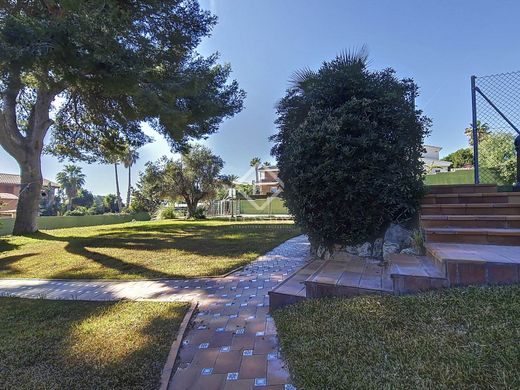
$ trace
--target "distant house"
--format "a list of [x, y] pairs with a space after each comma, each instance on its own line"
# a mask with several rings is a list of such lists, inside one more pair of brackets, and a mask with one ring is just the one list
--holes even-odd
[[445, 161], [440, 160], [439, 152], [443, 149], [441, 147], [429, 145], [424, 145], [426, 152], [423, 153], [421, 159], [425, 166], [426, 172], [429, 174], [434, 174], [442, 172], [448, 172], [452, 164], [451, 162]]
[[259, 191], [259, 195], [270, 195], [281, 191], [282, 189], [281, 181], [278, 179], [279, 169], [275, 166], [263, 166], [258, 169], [259, 177], [259, 181], [257, 182], [253, 181], [253, 185], [257, 187]]
[[[0, 173], [0, 203], [2, 204], [0, 208], [0, 216], [11, 217], [15, 215], [19, 196], [21, 189], [21, 179], [19, 175], [14, 174]], [[50, 204], [54, 202], [56, 194], [56, 191], [60, 185], [44, 178], [43, 182], [42, 195], [46, 199], [46, 203]]]

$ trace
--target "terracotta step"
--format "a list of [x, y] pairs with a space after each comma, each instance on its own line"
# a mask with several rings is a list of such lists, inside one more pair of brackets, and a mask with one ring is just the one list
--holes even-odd
[[305, 281], [306, 291], [307, 298], [317, 298], [334, 296], [349, 297], [365, 294], [389, 294], [393, 292], [392, 281], [385, 267], [380, 266], [377, 261], [358, 257], [353, 257], [349, 260], [342, 260], [340, 261], [328, 260], [322, 268], [311, 276]]
[[497, 186], [494, 184], [460, 184], [456, 185], [442, 185], [426, 186], [427, 194], [442, 194], [475, 193], [490, 193], [497, 192]]
[[269, 308], [272, 310], [288, 305], [296, 303], [306, 299], [306, 294], [304, 281], [325, 263], [321, 260], [317, 260], [309, 263], [291, 275], [286, 279], [276, 286], [272, 290], [268, 292], [269, 298]]
[[421, 206], [421, 214], [424, 215], [520, 215], [520, 204], [502, 203], [469, 203], [465, 204], [425, 204]]
[[403, 294], [442, 288], [448, 287], [449, 283], [446, 277], [444, 268], [436, 261], [432, 258], [427, 256], [416, 256], [404, 254], [394, 254], [390, 256], [390, 267], [389, 272], [393, 282], [393, 289], [395, 294]]
[[[439, 242], [449, 243], [476, 244], [507, 245], [520, 245], [520, 229], [481, 228], [425, 228], [426, 241], [430, 243]], [[520, 252], [520, 247], [518, 249]]]
[[519, 282], [520, 266], [520, 246], [514, 246], [480, 245], [472, 244], [433, 243], [427, 243], [426, 246], [427, 253], [438, 261], [445, 269], [446, 275], [451, 285], [459, 286], [491, 284], [510, 284]]
[[447, 228], [451, 227], [458, 228], [513, 228], [520, 229], [520, 215], [421, 215], [421, 226], [424, 228], [436, 228], [434, 227]]
[[520, 204], [520, 192], [497, 192], [495, 193], [471, 193], [463, 194], [465, 193], [447, 194], [429, 194], [425, 195], [422, 201], [422, 204], [461, 204], [484, 203], [511, 203]]

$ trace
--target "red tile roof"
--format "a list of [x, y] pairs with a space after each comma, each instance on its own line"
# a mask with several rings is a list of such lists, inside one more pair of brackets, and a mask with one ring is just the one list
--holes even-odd
[[[3, 173], [0, 173], [0, 184], [20, 184], [21, 180], [20, 175]], [[52, 187], [58, 188], [59, 186], [60, 185], [47, 179], [43, 179], [43, 185], [48, 187], [49, 183]]]

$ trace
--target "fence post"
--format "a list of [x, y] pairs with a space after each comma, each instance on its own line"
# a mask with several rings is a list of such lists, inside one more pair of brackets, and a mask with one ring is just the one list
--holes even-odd
[[478, 139], [477, 118], [476, 95], [475, 84], [476, 76], [472, 75], [471, 78], [471, 87], [472, 109], [472, 124], [473, 144], [474, 176], [474, 180], [475, 184], [479, 184], [479, 172], [478, 149]]
[[513, 187], [513, 191], [518, 192], [520, 192], [520, 135], [519, 133], [515, 139], [514, 146], [515, 144], [517, 162], [516, 167], [516, 182]]

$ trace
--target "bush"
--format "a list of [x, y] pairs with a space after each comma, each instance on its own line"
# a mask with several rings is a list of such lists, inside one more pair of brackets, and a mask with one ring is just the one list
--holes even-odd
[[391, 69], [375, 72], [367, 70], [366, 56], [362, 53], [357, 55], [345, 54], [323, 64], [317, 72], [307, 70], [297, 73], [293, 84], [277, 107], [277, 124], [279, 132], [271, 138], [275, 143], [272, 153], [278, 160], [279, 176], [283, 182], [286, 203], [296, 222], [307, 233], [314, 244], [324, 244], [329, 247], [336, 243], [355, 245], [371, 239], [380, 234], [383, 228], [391, 222], [401, 222], [415, 213], [423, 193], [424, 168], [420, 158], [423, 150], [422, 143], [431, 121], [413, 106], [417, 88], [411, 80], [398, 80]]
[[198, 206], [195, 212], [193, 217], [196, 219], [206, 219], [205, 213], [205, 209], [204, 207]]
[[181, 215], [181, 214], [175, 210], [175, 206], [172, 204], [168, 204], [166, 205], [162, 205], [158, 207], [154, 215], [155, 219], [163, 220], [168, 219], [176, 219], [182, 216]]
[[65, 216], [81, 216], [90, 215], [92, 214], [90, 210], [88, 208], [81, 206], [79, 206], [73, 210], [65, 212], [64, 215]]
[[496, 177], [497, 184], [513, 184], [516, 180], [516, 153], [514, 143], [515, 138], [513, 135], [506, 133], [490, 133], [483, 138], [479, 144], [479, 161], [481, 166], [488, 169], [493, 172], [495, 179]]

